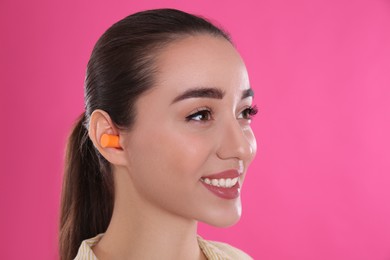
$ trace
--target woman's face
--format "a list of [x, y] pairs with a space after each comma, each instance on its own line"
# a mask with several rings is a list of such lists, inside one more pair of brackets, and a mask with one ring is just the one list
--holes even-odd
[[174, 41], [163, 49], [157, 58], [158, 71], [155, 78], [155, 86], [138, 100], [136, 104], [137, 117], [134, 125], [124, 141], [124, 147], [128, 161], [128, 171], [136, 191], [145, 202], [177, 216], [200, 221], [216, 226], [228, 226], [237, 222], [241, 214], [240, 194], [246, 171], [256, 152], [256, 141], [250, 125], [250, 119], [254, 111], [251, 107], [252, 103], [252, 94], [245, 65], [239, 55], [229, 42], [224, 39], [206, 35], [197, 35]]

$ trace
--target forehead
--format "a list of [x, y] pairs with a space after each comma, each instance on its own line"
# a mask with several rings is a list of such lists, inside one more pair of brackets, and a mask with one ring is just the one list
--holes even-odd
[[197, 35], [193, 36], [189, 36], [171, 43], [160, 52], [156, 59], [157, 71], [155, 81], [159, 87], [169, 88], [172, 91], [179, 93], [186, 87], [217, 87], [230, 92], [230, 90], [241, 90], [249, 88], [248, 75], [243, 61], [238, 53], [229, 41], [221, 37], [217, 37], [210, 35]]

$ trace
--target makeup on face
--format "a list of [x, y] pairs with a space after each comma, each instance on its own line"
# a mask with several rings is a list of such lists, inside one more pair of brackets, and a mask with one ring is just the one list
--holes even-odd
[[256, 109], [252, 104], [253, 91], [250, 86], [245, 66], [231, 44], [222, 39], [206, 36], [196, 36], [172, 43], [160, 55], [157, 61], [159, 72], [155, 77], [156, 86], [137, 101], [136, 107], [138, 112], [136, 122], [131, 133], [124, 142], [126, 149], [133, 188], [129, 190], [155, 207], [185, 218], [200, 221], [217, 226], [230, 226], [241, 217], [241, 206], [240, 195], [246, 171], [256, 152], [256, 142], [250, 126], [251, 120], [256, 113]]
[[[202, 99], [206, 98], [207, 99], [212, 99], [221, 100], [225, 97], [225, 92], [218, 88], [205, 88], [192, 88], [185, 91], [181, 94], [175, 97], [171, 103], [171, 105], [184, 100], [189, 99], [198, 98]], [[197, 108], [195, 112], [187, 116], [186, 119], [188, 121], [192, 120], [201, 121], [206, 121], [212, 119], [212, 110], [208, 107], [203, 107], [201, 108]], [[250, 120], [254, 116], [256, 115], [258, 111], [257, 106], [248, 106], [243, 110], [237, 118]], [[242, 91], [241, 101], [252, 96], [253, 99], [254, 94], [253, 90], [250, 88]]]
[[[240, 195], [240, 190], [241, 186], [240, 181], [240, 176], [243, 172], [243, 161], [240, 159], [240, 169], [238, 170], [233, 169], [201, 177], [200, 181], [207, 189], [220, 198], [229, 200], [238, 198]], [[224, 91], [218, 88], [190, 88], [174, 98], [171, 104], [173, 104], [188, 99], [206, 99], [223, 100], [225, 93]], [[213, 112], [211, 108], [207, 107], [202, 107], [197, 109], [188, 116], [186, 116], [186, 121], [201, 121], [206, 122], [213, 119]], [[249, 125], [252, 118], [256, 115], [258, 111], [256, 106], [250, 106], [252, 105], [244, 107], [237, 117], [237, 119], [242, 119], [247, 120]], [[254, 97], [254, 93], [252, 89], [249, 88], [242, 91], [241, 100]]]
[[233, 169], [222, 172], [205, 176], [200, 179], [203, 185], [209, 190], [217, 196], [226, 199], [234, 199], [240, 196], [240, 186], [239, 179], [242, 172]]

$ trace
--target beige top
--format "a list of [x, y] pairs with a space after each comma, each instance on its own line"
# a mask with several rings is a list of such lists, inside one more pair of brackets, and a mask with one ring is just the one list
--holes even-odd
[[[209, 260], [248, 260], [252, 259], [251, 257], [242, 251], [229, 245], [225, 243], [210, 241], [205, 240], [198, 235], [198, 242], [199, 246], [207, 258]], [[79, 248], [78, 253], [75, 260], [98, 260], [92, 251], [92, 247], [97, 244], [97, 243], [105, 233], [103, 233], [91, 238], [83, 241]]]

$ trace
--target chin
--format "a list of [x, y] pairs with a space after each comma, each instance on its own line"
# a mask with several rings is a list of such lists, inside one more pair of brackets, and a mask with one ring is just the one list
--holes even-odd
[[202, 222], [212, 226], [226, 228], [224, 227], [229, 227], [234, 225], [240, 220], [242, 211], [241, 209], [241, 205], [236, 205], [236, 207], [235, 208], [225, 209], [219, 209], [215, 208], [209, 212], [202, 218], [198, 220]]
[[239, 221], [240, 217], [238, 217], [234, 219], [223, 219], [217, 220], [217, 221], [205, 222], [207, 224], [215, 227], [226, 228], [234, 225]]

